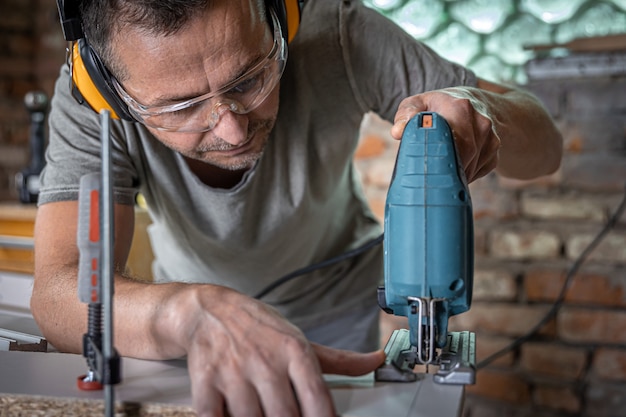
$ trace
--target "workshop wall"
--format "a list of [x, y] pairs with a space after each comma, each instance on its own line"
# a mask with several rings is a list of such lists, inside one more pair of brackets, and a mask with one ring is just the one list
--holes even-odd
[[[519, 84], [539, 95], [556, 119], [565, 137], [565, 154], [561, 168], [555, 174], [532, 181], [510, 181], [493, 173], [471, 185], [476, 223], [476, 268], [473, 308], [453, 321], [456, 328], [476, 331], [479, 361], [532, 328], [546, 314], [564, 282], [564, 274], [592, 238], [597, 234], [621, 200], [626, 179], [626, 76], [585, 76], [530, 80], [523, 64], [535, 55], [522, 48], [523, 42], [543, 43], [566, 42], [574, 37], [626, 32], [625, 0], [602, 1], [588, 0], [364, 0], [449, 58], [466, 64], [488, 79]], [[624, 216], [588, 259], [574, 279], [561, 309], [540, 334], [479, 372], [477, 385], [467, 389], [466, 417], [561, 417], [570, 416], [601, 417], [626, 415], [626, 222]], [[0, 8], [0, 201], [17, 201], [13, 185], [14, 174], [28, 164], [28, 115], [22, 102], [26, 92], [37, 89], [52, 95], [53, 83], [64, 57], [65, 46], [58, 24], [55, 2], [47, 0], [2, 0]], [[385, 196], [398, 145], [388, 136], [389, 125], [370, 115], [365, 122], [356, 160], [373, 210], [382, 219]], [[384, 329], [397, 324], [385, 316]], [[401, 19], [411, 16], [413, 26]]]
[[18, 197], [14, 184], [14, 175], [28, 165], [30, 158], [28, 139], [29, 129], [29, 116], [24, 104], [24, 97], [27, 92], [35, 90], [44, 91], [49, 97], [52, 93], [54, 81], [58, 74], [60, 66], [64, 60], [65, 43], [60, 32], [56, 7], [56, 2], [48, 0], [1, 0], [0, 5], [0, 201], [17, 201]]

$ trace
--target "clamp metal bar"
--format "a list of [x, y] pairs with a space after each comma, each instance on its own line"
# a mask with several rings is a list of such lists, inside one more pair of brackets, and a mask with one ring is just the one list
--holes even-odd
[[104, 376], [105, 402], [105, 416], [115, 416], [115, 398], [113, 382], [110, 378], [110, 368], [108, 361], [115, 356], [113, 344], [113, 283], [114, 260], [113, 255], [113, 236], [114, 232], [113, 215], [113, 205], [111, 164], [110, 114], [109, 110], [101, 110], [100, 115], [101, 124], [102, 170], [101, 226], [102, 234], [102, 273], [101, 277], [102, 287], [103, 319], [103, 335], [102, 354], [107, 365], [104, 366], [105, 373], [109, 374]]
[[12, 236], [0, 235], [0, 248], [15, 249], [32, 250], [34, 247], [34, 238]]

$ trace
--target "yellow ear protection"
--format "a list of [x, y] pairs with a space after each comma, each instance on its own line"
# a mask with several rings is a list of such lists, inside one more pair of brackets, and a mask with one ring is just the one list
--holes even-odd
[[[84, 36], [80, 14], [80, 0], [69, 1], [63, 0], [56, 0], [65, 40], [73, 44], [68, 52], [68, 60], [71, 70], [71, 84], [72, 94], [79, 103], [87, 105], [97, 112], [104, 109], [109, 110], [112, 117], [131, 121], [134, 120], [127, 107], [113, 87], [111, 74], [95, 51], [90, 46]], [[273, 9], [280, 22], [283, 36], [289, 43], [297, 32], [300, 21], [301, 0], [265, 0], [266, 10]], [[268, 19], [271, 19], [268, 12]]]

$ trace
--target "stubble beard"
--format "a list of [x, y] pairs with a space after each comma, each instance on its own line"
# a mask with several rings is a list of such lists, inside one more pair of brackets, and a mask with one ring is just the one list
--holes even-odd
[[210, 143], [202, 144], [195, 149], [195, 155], [186, 155], [225, 170], [236, 171], [251, 169], [257, 161], [261, 158], [266, 147], [270, 133], [276, 120], [272, 119], [260, 120], [256, 122], [250, 127], [246, 141], [243, 146], [246, 146], [249, 141], [254, 140], [261, 141], [260, 147], [256, 150], [252, 150], [241, 155], [234, 156], [225, 161], [217, 157], [213, 157], [212, 152], [229, 151], [238, 147], [227, 142], [221, 138], [217, 137]]

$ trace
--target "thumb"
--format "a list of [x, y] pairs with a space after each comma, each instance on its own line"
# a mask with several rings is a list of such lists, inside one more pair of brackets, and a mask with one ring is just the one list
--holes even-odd
[[356, 376], [365, 374], [373, 371], [384, 363], [386, 357], [383, 350], [379, 350], [367, 353], [362, 353], [346, 350], [336, 349], [313, 343], [311, 344], [318, 359], [323, 373], [351, 376]]

